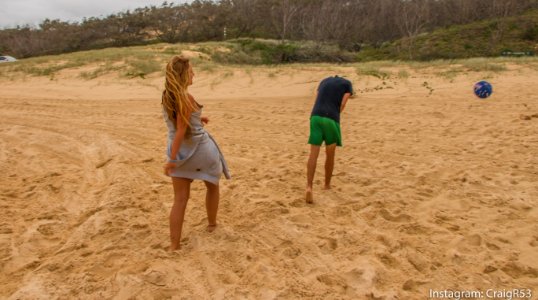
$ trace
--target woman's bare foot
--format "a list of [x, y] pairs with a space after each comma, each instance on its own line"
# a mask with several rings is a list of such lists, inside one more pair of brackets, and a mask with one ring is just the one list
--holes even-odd
[[325, 185], [323, 188], [323, 190], [330, 190], [331, 188], [331, 186], [329, 185]]
[[171, 245], [169, 249], [170, 252], [177, 251], [175, 250], [179, 250], [181, 249], [180, 245], [175, 246]]
[[217, 224], [210, 224], [207, 226], [207, 230], [208, 232], [212, 232], [217, 228]]
[[313, 195], [312, 190], [307, 188], [306, 193], [306, 203], [312, 204], [313, 202]]

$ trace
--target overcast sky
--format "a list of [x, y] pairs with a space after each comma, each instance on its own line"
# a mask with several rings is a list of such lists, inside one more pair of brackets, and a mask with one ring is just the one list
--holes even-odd
[[[153, 5], [160, 6], [165, 0], [0, 0], [0, 28], [9, 28], [24, 24], [37, 25], [46, 18], [53, 19], [59, 19], [63, 21], [81, 21], [83, 17], [105, 17], [109, 15], [130, 9]], [[167, 2], [176, 4], [190, 2], [186, 0], [173, 0]]]

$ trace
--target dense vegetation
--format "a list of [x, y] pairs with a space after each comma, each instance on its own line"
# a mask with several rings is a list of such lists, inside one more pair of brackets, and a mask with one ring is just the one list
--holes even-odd
[[[196, 0], [188, 4], [176, 5], [164, 2], [160, 7], [152, 6], [111, 15], [105, 18], [89, 18], [77, 23], [71, 23], [58, 20], [44, 20], [37, 29], [27, 26], [0, 30], [0, 53], [22, 58], [95, 49], [164, 43], [185, 43], [227, 40], [226, 46], [233, 50], [233, 55], [225, 55], [221, 52], [208, 53], [214, 60], [224, 63], [264, 64], [294, 62], [342, 62], [381, 59], [420, 59], [451, 58], [477, 56], [497, 56], [501, 50], [510, 49], [515, 51], [532, 50], [538, 41], [537, 13], [531, 9], [538, 8], [537, 0], [221, 0], [217, 1]], [[278, 41], [260, 41], [259, 39]]]
[[506, 52], [518, 53], [525, 52], [525, 55], [532, 55], [538, 52], [538, 10], [531, 10], [522, 15], [514, 17], [495, 18], [463, 25], [456, 25], [438, 29], [432, 32], [419, 35], [415, 37], [406, 37], [390, 43], [386, 43], [377, 48], [369, 47], [365, 48], [358, 56], [358, 61], [386, 59], [405, 60], [409, 59], [416, 60], [449, 59], [477, 57], [492, 57], [499, 56]]

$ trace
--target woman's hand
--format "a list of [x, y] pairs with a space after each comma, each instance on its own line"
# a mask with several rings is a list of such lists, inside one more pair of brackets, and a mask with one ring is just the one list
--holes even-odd
[[164, 172], [164, 173], [166, 176], [170, 176], [170, 174], [172, 170], [172, 169], [176, 167], [176, 163], [172, 162], [168, 162], [163, 166]]
[[204, 116], [202, 116], [201, 119], [202, 124], [204, 125], [208, 124], [209, 120], [209, 118]]

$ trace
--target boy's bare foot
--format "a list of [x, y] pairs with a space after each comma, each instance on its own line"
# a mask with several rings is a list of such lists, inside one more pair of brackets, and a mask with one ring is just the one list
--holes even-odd
[[329, 185], [325, 185], [323, 188], [323, 190], [330, 190], [331, 188], [331, 186]]
[[209, 224], [207, 227], [207, 231], [210, 232], [212, 232], [216, 229], [217, 225], [218, 224]]
[[312, 190], [308, 189], [307, 188], [306, 195], [306, 203], [312, 204], [313, 202], [313, 195]]
[[182, 248], [178, 245], [179, 246], [173, 246], [171, 245], [169, 249], [170, 252], [177, 251], [175, 250], [179, 250]]

